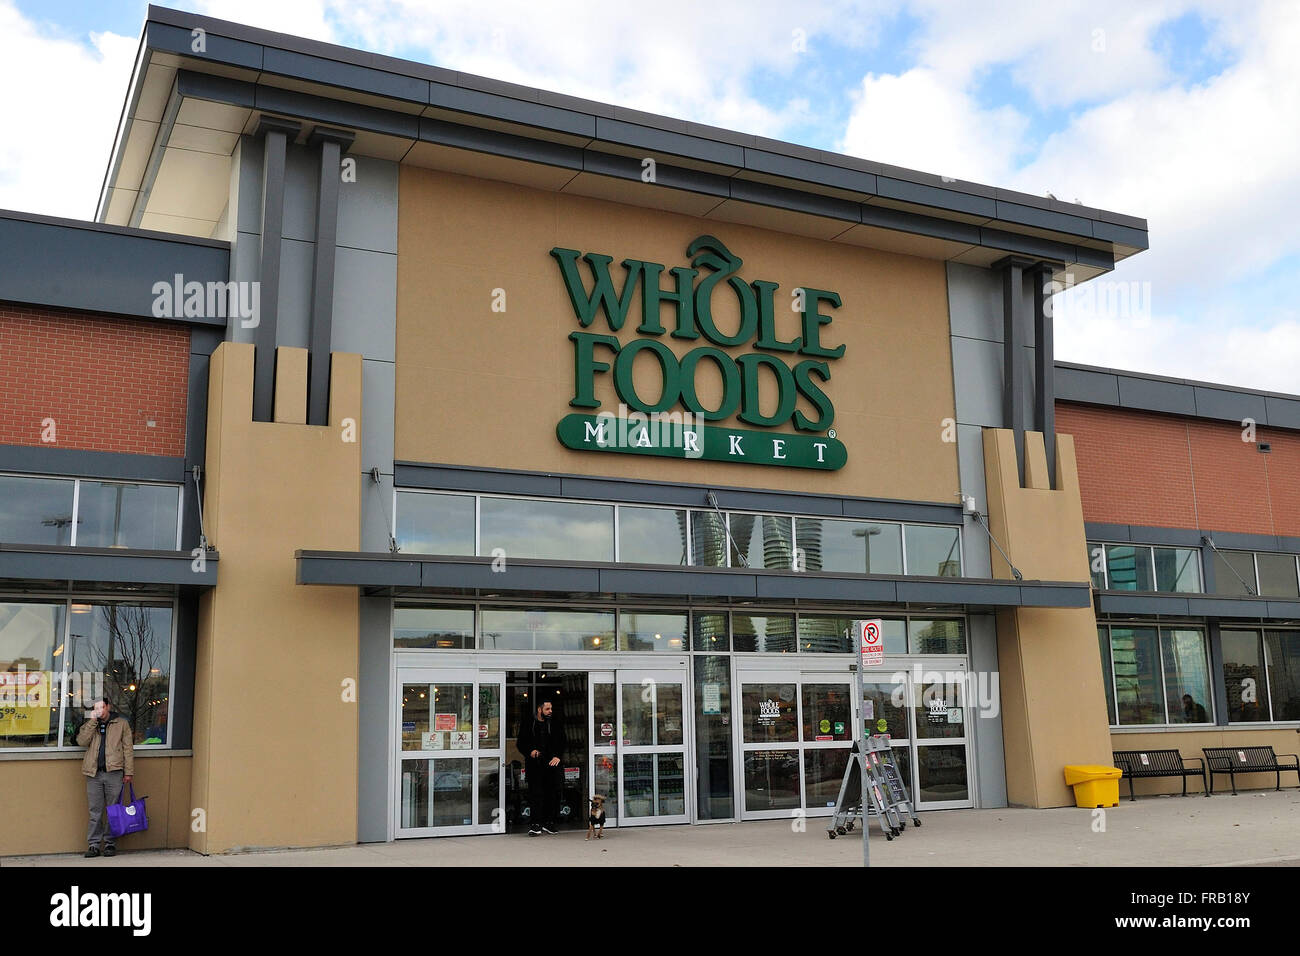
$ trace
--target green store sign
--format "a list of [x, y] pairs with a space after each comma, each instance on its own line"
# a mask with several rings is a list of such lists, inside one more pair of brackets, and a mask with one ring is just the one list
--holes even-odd
[[[558, 440], [571, 449], [834, 470], [844, 466], [848, 454], [833, 430], [834, 407], [823, 386], [831, 377], [830, 363], [844, 355], [845, 345], [823, 345], [823, 332], [832, 320], [820, 307], [841, 307], [838, 293], [804, 287], [791, 290], [790, 306], [801, 315], [801, 334], [787, 342], [775, 334], [778, 283], [762, 280], [745, 281], [738, 274], [744, 261], [713, 236], [701, 235], [686, 247], [692, 265], [670, 268], [669, 288], [664, 288], [662, 264], [625, 258], [622, 286], [616, 290], [609, 256], [556, 247], [552, 249], [581, 330], [591, 329], [601, 314], [609, 331], [573, 331], [569, 336], [574, 348], [574, 394], [569, 404], [576, 409], [600, 409], [595, 393], [596, 375], [610, 374], [620, 403], [619, 411], [567, 415], [557, 426]], [[657, 385], [648, 396], [637, 391], [632, 366], [641, 352], [649, 353], [659, 372]], [[723, 385], [717, 407], [706, 407], [696, 392], [700, 367], [714, 368]], [[734, 333], [719, 329], [713, 317], [714, 295], [734, 296], [739, 320]], [[642, 305], [634, 339], [624, 343], [614, 334], [639, 317], [628, 315], [638, 287]], [[663, 342], [664, 337], [701, 343], [679, 357]], [[755, 429], [706, 425], [733, 417]], [[734, 357], [723, 349], [747, 345], [753, 350]], [[582, 277], [579, 261], [585, 262], [592, 281], [589, 288]], [[675, 316], [668, 329], [663, 324], [664, 305]], [[811, 417], [797, 406], [802, 396], [812, 411]], [[770, 431], [789, 425], [796, 431]]]

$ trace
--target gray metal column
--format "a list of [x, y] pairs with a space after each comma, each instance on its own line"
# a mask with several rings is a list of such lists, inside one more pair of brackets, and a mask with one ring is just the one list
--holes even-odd
[[308, 145], [320, 149], [319, 178], [309, 328], [309, 357], [307, 421], [309, 425], [328, 425], [329, 379], [332, 332], [341, 153], [353, 142], [354, 135], [347, 131], [317, 127], [308, 138]]
[[1054, 376], [1054, 330], [1052, 318], [1047, 307], [1047, 289], [1052, 277], [1052, 266], [1046, 263], [1039, 263], [1029, 271], [1033, 291], [1034, 311], [1035, 359], [1034, 429], [1042, 433], [1045, 446], [1050, 488], [1056, 488], [1056, 456], [1054, 410], [1055, 397]]
[[259, 323], [254, 334], [255, 353], [254, 374], [253, 420], [268, 422], [274, 418], [274, 390], [275, 356], [284, 212], [285, 158], [288, 139], [297, 135], [301, 128], [300, 123], [264, 116], [260, 122], [255, 135], [264, 139], [261, 219], [260, 294]]
[[1008, 256], [993, 264], [993, 269], [1003, 274], [1003, 425], [1013, 431], [1020, 480], [1023, 485], [1025, 475], [1024, 434], [1026, 430], [1024, 392], [1026, 318], [1024, 314], [1024, 271], [1034, 265], [1034, 260], [1016, 256]]

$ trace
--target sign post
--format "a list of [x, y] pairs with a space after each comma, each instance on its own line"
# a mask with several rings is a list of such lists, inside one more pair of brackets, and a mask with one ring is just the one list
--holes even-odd
[[869, 868], [869, 816], [867, 811], [868, 789], [865, 723], [862, 715], [865, 704], [863, 673], [864, 666], [877, 666], [883, 663], [883, 640], [882, 633], [883, 623], [879, 618], [853, 622], [855, 642], [857, 653], [856, 680], [856, 696], [860, 716], [855, 722], [853, 737], [857, 743], [861, 788], [863, 859], [863, 868]]

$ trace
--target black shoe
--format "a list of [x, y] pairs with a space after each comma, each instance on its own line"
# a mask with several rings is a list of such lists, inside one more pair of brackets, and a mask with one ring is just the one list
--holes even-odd
[[542, 829], [538, 826], [535, 825], [529, 829], [528, 834], [531, 838], [542, 834]]
[[83, 857], [90, 858], [101, 856], [99, 847], [93, 845], [88, 847]]
[[103, 848], [102, 855], [106, 857], [114, 857], [116, 852], [114, 844], [106, 844]]
[[542, 827], [542, 831], [547, 834], [551, 834], [553, 835], [557, 833], [557, 831], [552, 825], [548, 824], [544, 824]]

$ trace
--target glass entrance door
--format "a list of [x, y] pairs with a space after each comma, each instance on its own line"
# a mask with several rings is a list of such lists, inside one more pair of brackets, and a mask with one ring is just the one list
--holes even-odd
[[589, 757], [592, 794], [604, 794], [607, 827], [617, 827], [619, 814], [619, 785], [620, 743], [616, 675], [612, 672], [589, 672], [589, 703], [591, 752]]
[[504, 693], [504, 674], [472, 670], [403, 668], [398, 671], [395, 710], [397, 756], [396, 817], [395, 834], [401, 837], [503, 832], [503, 725], [500, 708]]
[[918, 809], [964, 808], [973, 806], [970, 781], [966, 686], [964, 667], [959, 672], [952, 669], [930, 675], [922, 672], [923, 682], [912, 684], [915, 774], [915, 796]]
[[921, 664], [910, 673], [900, 672], [902, 685], [877, 679], [870, 671], [864, 675], [863, 722], [867, 734], [889, 734], [898, 766], [919, 809], [945, 809], [968, 808], [974, 806], [969, 755], [969, 703], [966, 698], [966, 670], [964, 662], [942, 661]]
[[854, 713], [852, 682], [845, 674], [815, 674], [765, 669], [738, 672], [743, 760], [741, 768], [744, 819], [784, 818], [800, 811], [814, 816], [829, 814], [833, 809], [852, 746]]
[[617, 767], [617, 819], [620, 826], [659, 823], [690, 823], [687, 750], [689, 709], [686, 705], [686, 670], [636, 670], [617, 670], [614, 682], [616, 712], [614, 748], [605, 745], [603, 722], [594, 728], [600, 735], [599, 749], [608, 788], [608, 772]]

